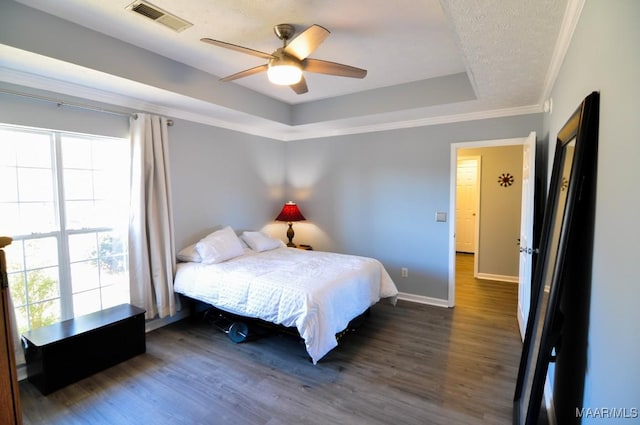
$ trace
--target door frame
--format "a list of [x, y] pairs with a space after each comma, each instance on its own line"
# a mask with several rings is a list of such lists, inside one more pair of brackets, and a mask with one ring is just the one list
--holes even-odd
[[447, 305], [450, 308], [455, 306], [456, 250], [455, 242], [456, 220], [455, 214], [456, 204], [456, 195], [457, 165], [458, 153], [459, 149], [498, 147], [524, 145], [528, 142], [528, 137], [520, 137], [506, 139], [484, 140], [465, 142], [458, 142], [450, 144], [450, 202], [449, 209], [450, 213], [449, 230], [449, 272], [448, 295]]

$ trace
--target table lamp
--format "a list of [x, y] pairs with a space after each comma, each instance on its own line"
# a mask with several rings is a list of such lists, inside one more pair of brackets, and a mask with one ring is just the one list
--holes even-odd
[[281, 211], [275, 220], [280, 221], [288, 222], [288, 226], [287, 235], [288, 240], [287, 247], [294, 247], [296, 246], [292, 241], [294, 236], [294, 232], [292, 227], [292, 223], [298, 221], [307, 220], [300, 211], [296, 203], [290, 201], [285, 203]]

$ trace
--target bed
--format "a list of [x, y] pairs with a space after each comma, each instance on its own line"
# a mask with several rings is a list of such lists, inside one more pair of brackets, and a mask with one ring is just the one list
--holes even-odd
[[[394, 283], [381, 263], [373, 258], [325, 252], [288, 248], [278, 240], [273, 240], [271, 249], [261, 249], [264, 245], [251, 244], [244, 246], [230, 258], [219, 261], [190, 261], [178, 263], [174, 284], [174, 291], [190, 298], [204, 302], [224, 311], [245, 317], [260, 319], [274, 324], [296, 328], [305, 345], [311, 360], [315, 364], [338, 344], [336, 335], [345, 329], [351, 320], [362, 314], [383, 298], [395, 305], [398, 291]], [[202, 248], [198, 253], [207, 255]]]

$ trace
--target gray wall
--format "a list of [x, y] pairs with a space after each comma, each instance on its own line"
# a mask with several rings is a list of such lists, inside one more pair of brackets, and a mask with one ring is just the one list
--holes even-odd
[[[592, 408], [640, 408], [640, 311], [638, 304], [640, 289], [638, 282], [638, 257], [640, 193], [637, 187], [640, 177], [640, 144], [638, 140], [638, 113], [640, 109], [640, 51], [637, 44], [640, 39], [640, 2], [633, 0], [587, 0], [568, 51], [552, 92], [553, 112], [545, 121], [545, 130], [553, 141], [557, 132], [586, 95], [593, 91], [600, 91], [600, 112], [597, 195], [592, 283], [584, 406]], [[637, 422], [637, 419], [607, 419], [606, 424]], [[603, 423], [603, 419], [583, 418], [583, 424]]]
[[[297, 202], [310, 223], [296, 223], [296, 242], [312, 244], [313, 248], [376, 257], [383, 263], [401, 291], [425, 297], [446, 300], [448, 295], [449, 223], [435, 222], [435, 215], [437, 211], [449, 212], [450, 172], [450, 144], [460, 142], [525, 137], [532, 131], [540, 132], [542, 128], [542, 116], [537, 114], [523, 116], [474, 121], [401, 130], [291, 142], [285, 144], [288, 197]], [[402, 267], [409, 268], [409, 276], [403, 279], [399, 273]]]
[[[129, 138], [129, 117], [64, 106], [60, 107], [56, 103], [46, 102], [4, 93], [0, 93], [0, 122], [8, 124], [34, 127], [114, 137]], [[0, 88], [5, 90], [49, 97], [53, 97], [58, 100], [73, 101], [79, 101], [75, 99], [31, 90], [22, 87], [1, 83]], [[89, 102], [81, 101], [85, 104], [90, 104]]]
[[[270, 234], [269, 228], [285, 200], [284, 183], [285, 174], [284, 163], [284, 142], [267, 139], [181, 120], [176, 120], [169, 132], [176, 245], [177, 250], [198, 240], [217, 227], [231, 225], [236, 231], [266, 229]], [[286, 240], [283, 233], [274, 235]]]
[[[519, 251], [516, 243], [520, 235], [522, 191], [523, 145], [469, 149], [462, 149], [458, 151], [458, 156], [481, 156], [481, 172], [478, 251], [477, 256], [479, 274], [495, 275], [512, 278], [517, 281], [519, 273]], [[504, 173], [508, 173], [514, 176], [514, 183], [508, 187], [504, 187], [498, 184], [498, 176]]]

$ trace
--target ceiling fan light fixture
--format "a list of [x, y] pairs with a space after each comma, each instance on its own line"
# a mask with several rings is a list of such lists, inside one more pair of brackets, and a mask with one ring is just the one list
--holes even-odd
[[267, 73], [269, 81], [278, 85], [290, 85], [297, 84], [302, 79], [302, 70], [298, 63], [294, 60], [285, 56], [285, 57], [272, 59], [269, 63]]
[[269, 80], [274, 84], [281, 85], [291, 85], [296, 84], [300, 81], [302, 76], [302, 72], [298, 66], [292, 65], [277, 65], [275, 66], [270, 66], [267, 72]]

